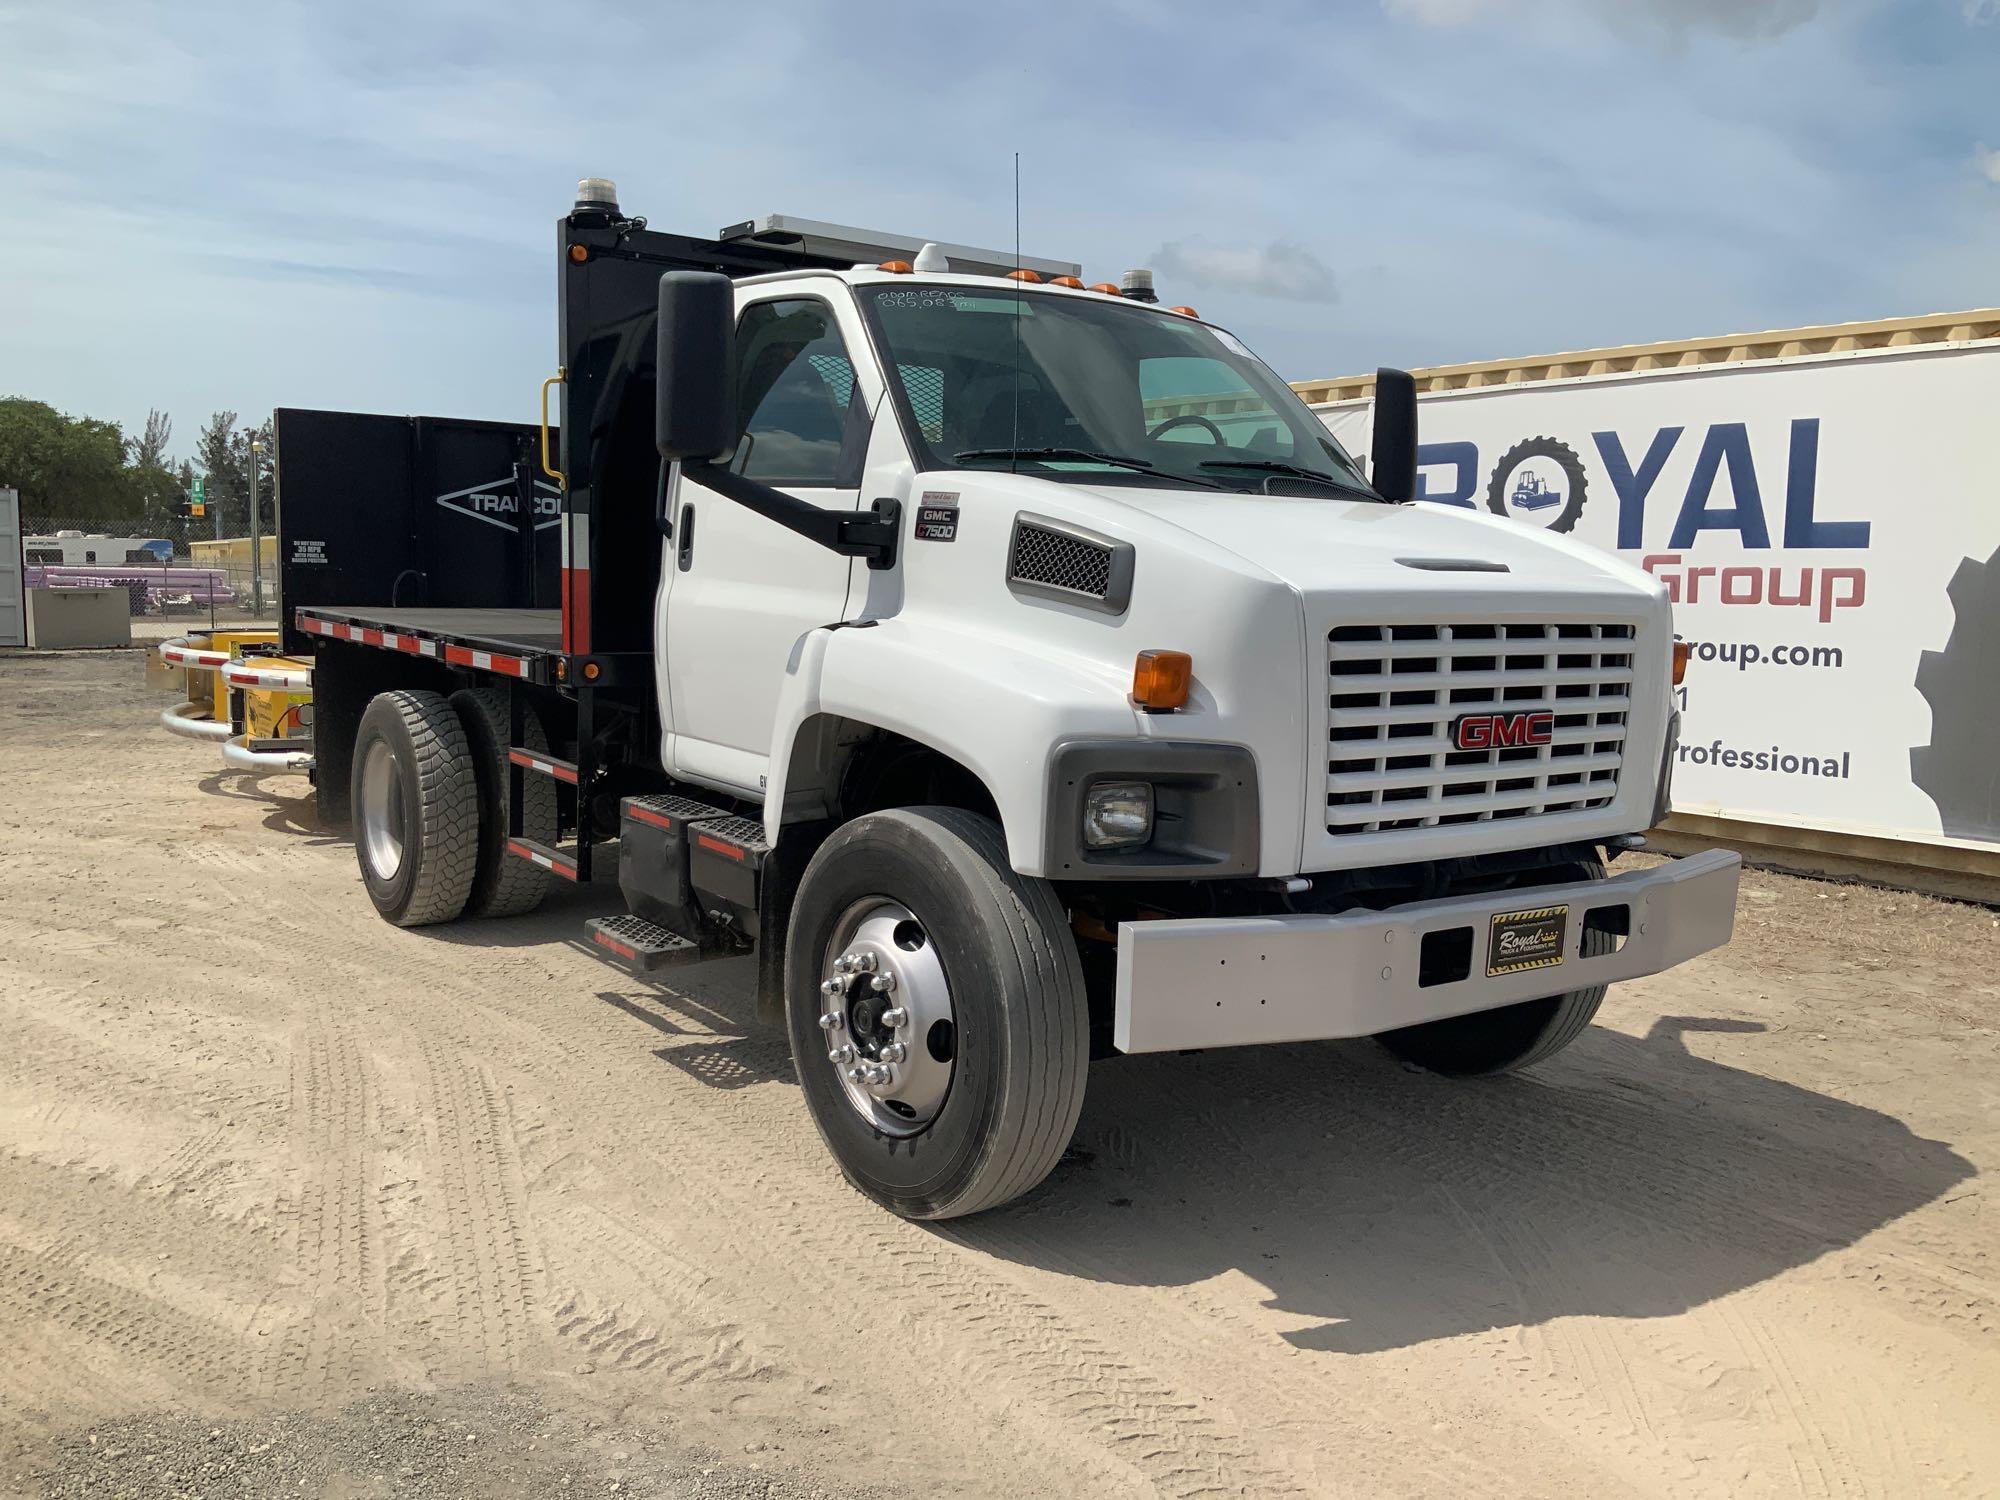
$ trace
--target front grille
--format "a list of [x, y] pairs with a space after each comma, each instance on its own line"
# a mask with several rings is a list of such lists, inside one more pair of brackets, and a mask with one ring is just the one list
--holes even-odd
[[[1328, 636], [1329, 731], [1326, 828], [1335, 837], [1585, 810], [1606, 805], [1617, 793], [1633, 673], [1634, 627], [1627, 623], [1465, 623], [1338, 626]], [[1452, 727], [1463, 714], [1545, 712], [1553, 714], [1552, 742], [1482, 750], [1456, 749]]]
[[1101, 599], [1109, 589], [1112, 549], [1046, 527], [1024, 522], [1015, 529], [1009, 577], [1018, 582], [1034, 583]]

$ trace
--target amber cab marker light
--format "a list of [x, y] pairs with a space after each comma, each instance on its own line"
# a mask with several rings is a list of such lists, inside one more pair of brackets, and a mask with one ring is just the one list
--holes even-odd
[[1675, 685], [1680, 685], [1684, 680], [1691, 654], [1691, 645], [1687, 641], [1676, 639], [1673, 645], [1673, 663], [1672, 680]]
[[1084, 289], [1085, 285], [1081, 279], [1074, 276], [1062, 275], [1051, 278], [1049, 284], [1074, 289]]
[[1007, 273], [1007, 279], [1039, 284], [1043, 278], [1036, 272], [1026, 269], [1018, 269]]
[[1197, 318], [1200, 316], [1195, 309], [1189, 306], [1178, 305], [1168, 308], [1171, 312], [1191, 318]]
[[877, 269], [883, 272], [894, 274], [912, 274], [913, 268], [910, 262], [899, 260], [889, 260], [879, 264]]
[[1191, 655], [1183, 652], [1163, 650], [1146, 650], [1138, 653], [1135, 663], [1132, 698], [1136, 705], [1148, 711], [1159, 712], [1178, 710], [1186, 705], [1190, 692], [1192, 669]]
[[1121, 288], [1115, 283], [1103, 282], [1090, 285], [1089, 290], [1111, 296], [1122, 296]]
[[589, 251], [586, 246], [579, 244], [574, 244], [569, 247], [569, 257], [573, 263], [581, 264], [587, 261], [589, 257]]

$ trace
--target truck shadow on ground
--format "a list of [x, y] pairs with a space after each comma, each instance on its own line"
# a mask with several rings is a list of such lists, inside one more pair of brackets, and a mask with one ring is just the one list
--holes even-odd
[[[207, 794], [251, 802], [268, 809], [262, 825], [273, 832], [305, 837], [312, 846], [352, 844], [347, 831], [326, 829], [318, 820], [315, 795], [311, 786], [295, 773], [271, 773], [267, 775], [225, 768], [202, 777], [197, 788]], [[294, 787], [301, 789], [297, 795], [286, 795]]]
[[1975, 1174], [1967, 1160], [1885, 1114], [1693, 1055], [1683, 1041], [1690, 1031], [1763, 1031], [1756, 1023], [1665, 1017], [1642, 1039], [1596, 1028], [1540, 1073], [1481, 1083], [1454, 1082], [1408, 1071], [1368, 1044], [1345, 1043], [1114, 1060], [1095, 1066], [1075, 1149], [1043, 1188], [1015, 1207], [937, 1228], [962, 1245], [1063, 1274], [1133, 1286], [1189, 1285], [1235, 1270], [1268, 1289], [1273, 1328], [1299, 1349], [1358, 1354], [1587, 1313], [1628, 1319], [1674, 1315], [1811, 1262], [1938, 1198]]

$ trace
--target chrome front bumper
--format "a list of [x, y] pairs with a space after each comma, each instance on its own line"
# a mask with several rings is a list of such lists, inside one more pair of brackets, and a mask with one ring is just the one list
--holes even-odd
[[[1114, 1042], [1122, 1052], [1151, 1052], [1359, 1036], [1663, 971], [1730, 940], [1742, 859], [1733, 851], [1713, 850], [1600, 881], [1531, 888], [1340, 914], [1126, 922], [1119, 929]], [[1560, 964], [1489, 976], [1488, 938], [1496, 916], [1522, 909], [1568, 907]], [[1434, 934], [1433, 961], [1467, 942], [1452, 934], [1470, 929], [1469, 963], [1463, 977], [1422, 985], [1419, 966], [1426, 935]], [[1615, 951], [1586, 957], [1579, 951], [1587, 917], [1595, 912], [1624, 938]]]

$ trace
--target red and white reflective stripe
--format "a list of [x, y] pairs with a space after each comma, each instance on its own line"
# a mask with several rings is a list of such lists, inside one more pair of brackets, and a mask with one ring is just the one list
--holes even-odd
[[574, 881], [578, 878], [574, 862], [561, 856], [554, 856], [536, 849], [520, 840], [510, 839], [507, 847], [511, 854], [525, 859], [564, 878]]
[[193, 646], [189, 637], [184, 636], [163, 641], [158, 648], [159, 654], [164, 661], [176, 666], [213, 669], [224, 666], [232, 660], [229, 651]]
[[219, 669], [225, 683], [235, 687], [309, 691], [311, 686], [310, 668], [258, 666], [254, 659], [231, 661]]
[[555, 762], [522, 749], [509, 749], [509, 760], [514, 764], [574, 785], [578, 783], [578, 773], [573, 767]]
[[415, 635], [324, 620], [302, 613], [298, 617], [299, 628], [306, 633], [436, 658], [441, 653], [437, 643]]
[[675, 827], [674, 820], [668, 816], [635, 804], [626, 809], [630, 816], [642, 822], [670, 831]]
[[528, 676], [527, 661], [517, 657], [448, 644], [444, 647], [444, 658], [448, 663], [520, 678]]
[[561, 610], [563, 650], [567, 653], [588, 653], [591, 649], [590, 586], [590, 538], [588, 513], [565, 511], [562, 517], [561, 542]]

